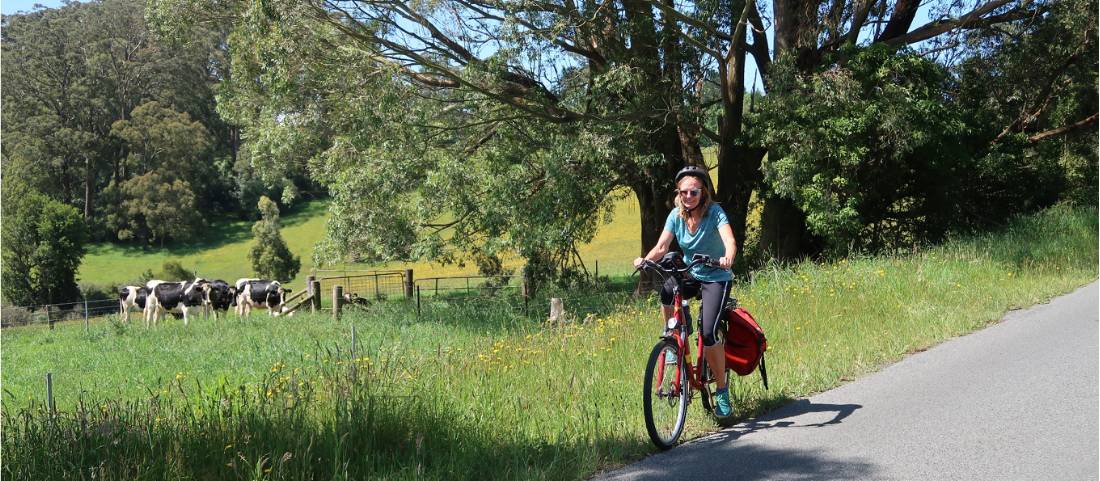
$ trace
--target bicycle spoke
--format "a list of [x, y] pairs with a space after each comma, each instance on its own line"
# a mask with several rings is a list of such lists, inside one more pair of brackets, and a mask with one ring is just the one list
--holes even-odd
[[691, 389], [687, 382], [687, 369], [678, 367], [682, 361], [679, 357], [677, 347], [672, 343], [661, 342], [652, 350], [646, 370], [643, 401], [647, 427], [651, 438], [657, 446], [666, 449], [675, 444], [681, 434], [686, 418], [687, 399]]

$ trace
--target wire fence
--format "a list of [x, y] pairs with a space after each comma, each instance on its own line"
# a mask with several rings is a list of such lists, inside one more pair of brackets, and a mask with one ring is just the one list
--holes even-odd
[[29, 306], [0, 306], [0, 327], [5, 328], [9, 327], [39, 324], [52, 324], [58, 322], [77, 320], [90, 320], [118, 314], [120, 310], [120, 302], [115, 299], [102, 299], [98, 300], [84, 300], [72, 302]]
[[[515, 316], [547, 319], [550, 315], [550, 297], [563, 298], [565, 319], [583, 319], [589, 315], [601, 315], [617, 308], [625, 302], [633, 302], [658, 290], [661, 284], [660, 280], [639, 283], [636, 278], [616, 283], [600, 282], [599, 277], [575, 295], [555, 296], [535, 292], [524, 285], [522, 276], [439, 276], [409, 279], [411, 271], [315, 271], [319, 276], [311, 276], [319, 285], [318, 298], [322, 311], [332, 312], [334, 287], [341, 286], [343, 295], [340, 307], [345, 310], [367, 309], [376, 304], [387, 303], [400, 305], [418, 319], [440, 317], [457, 308], [508, 312]], [[92, 320], [120, 314], [120, 304], [116, 298], [32, 306], [2, 306], [0, 328], [81, 320]], [[287, 305], [296, 304], [305, 297], [295, 291], [295, 300]], [[308, 286], [295, 287], [293, 291], [308, 290]], [[304, 302], [299, 309], [309, 309], [310, 303]]]

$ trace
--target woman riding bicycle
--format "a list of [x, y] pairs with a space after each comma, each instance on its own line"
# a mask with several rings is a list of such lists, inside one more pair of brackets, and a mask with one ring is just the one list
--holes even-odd
[[[684, 299], [694, 297], [701, 291], [702, 305], [700, 316], [703, 332], [704, 355], [717, 385], [715, 413], [718, 417], [728, 417], [731, 412], [727, 386], [724, 347], [716, 337], [715, 328], [719, 323], [729, 296], [732, 276], [729, 270], [736, 254], [735, 238], [724, 210], [712, 201], [713, 191], [707, 169], [689, 165], [678, 172], [675, 179], [677, 189], [674, 208], [667, 217], [663, 231], [657, 243], [646, 256], [635, 259], [634, 266], [639, 269], [646, 260], [658, 261], [668, 252], [671, 242], [675, 238], [683, 252], [685, 262], [697, 254], [718, 258], [720, 269], [697, 264], [689, 274], [700, 282], [697, 287], [693, 282], [683, 287]], [[672, 306], [674, 281], [666, 282], [661, 292], [662, 312], [662, 324], [675, 314]]]

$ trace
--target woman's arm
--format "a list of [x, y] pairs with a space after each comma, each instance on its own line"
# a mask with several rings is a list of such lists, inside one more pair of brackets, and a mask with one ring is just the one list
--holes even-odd
[[736, 255], [736, 241], [732, 229], [729, 224], [722, 224], [718, 229], [720, 235], [725, 249], [725, 255], [719, 259], [719, 263], [723, 269], [728, 269], [731, 267]]
[[674, 237], [673, 233], [667, 230], [663, 230], [661, 236], [656, 244], [644, 258], [640, 257], [635, 259], [634, 264], [636, 268], [640, 267], [644, 260], [656, 261], [660, 259], [668, 252], [671, 242]]

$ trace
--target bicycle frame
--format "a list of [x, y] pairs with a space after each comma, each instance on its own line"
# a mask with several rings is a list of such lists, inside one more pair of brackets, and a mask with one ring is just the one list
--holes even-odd
[[[678, 285], [673, 296], [674, 316], [677, 320], [677, 327], [665, 336], [666, 340], [674, 341], [677, 345], [679, 354], [676, 364], [673, 381], [673, 394], [678, 395], [681, 389], [682, 370], [687, 368], [689, 385], [691, 389], [700, 390], [704, 388], [706, 374], [703, 365], [703, 354], [702, 335], [697, 336], [697, 353], [694, 365], [690, 359], [690, 340], [687, 329], [691, 321], [687, 303], [683, 298]], [[666, 365], [661, 363], [658, 367], [658, 386], [663, 385]]]

